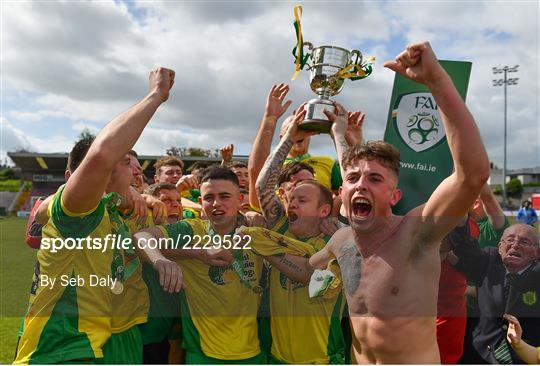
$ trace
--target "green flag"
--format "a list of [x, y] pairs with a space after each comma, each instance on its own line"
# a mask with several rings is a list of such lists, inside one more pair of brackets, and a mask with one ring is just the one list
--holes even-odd
[[[394, 83], [384, 140], [394, 146], [400, 151], [401, 163], [399, 178], [399, 187], [403, 192], [403, 197], [394, 208], [394, 213], [402, 215], [421, 204], [425, 203], [440, 182], [452, 173], [453, 165], [442, 121], [434, 98], [425, 86], [412, 81], [396, 73]], [[465, 100], [472, 64], [468, 62], [446, 61], [441, 60], [440, 63], [452, 79], [461, 97]]]

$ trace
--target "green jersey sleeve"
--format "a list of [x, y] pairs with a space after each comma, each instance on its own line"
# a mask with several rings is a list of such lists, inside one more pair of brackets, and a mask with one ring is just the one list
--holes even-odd
[[50, 213], [53, 224], [64, 238], [84, 238], [86, 237], [95, 230], [102, 220], [105, 212], [105, 204], [103, 200], [100, 201], [96, 208], [86, 213], [78, 214], [71, 213], [63, 206], [62, 199], [63, 190], [65, 186], [62, 186], [55, 195], [51, 204]]
[[342, 179], [339, 162], [338, 164], [337, 160], [332, 167], [331, 176], [331, 180], [332, 190], [338, 190], [341, 186], [343, 181], [342, 180]]

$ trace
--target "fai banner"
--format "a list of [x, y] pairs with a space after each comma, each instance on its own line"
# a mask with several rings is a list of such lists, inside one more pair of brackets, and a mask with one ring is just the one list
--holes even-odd
[[[394, 83], [384, 140], [400, 150], [401, 162], [399, 178], [399, 187], [404, 193], [402, 199], [394, 208], [394, 214], [405, 214], [411, 209], [425, 202], [440, 182], [452, 173], [453, 164], [448, 145], [443, 124], [434, 98], [425, 86], [412, 81], [396, 73]], [[472, 64], [468, 62], [446, 61], [441, 60], [440, 63], [452, 79], [461, 97], [465, 100]]]

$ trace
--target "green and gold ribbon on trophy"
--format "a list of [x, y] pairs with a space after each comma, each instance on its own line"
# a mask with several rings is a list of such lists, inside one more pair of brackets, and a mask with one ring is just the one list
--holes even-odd
[[[343, 88], [345, 78], [353, 81], [367, 78], [372, 72], [372, 65], [375, 60], [374, 56], [363, 60], [362, 53], [358, 50], [349, 50], [334, 46], [325, 46], [315, 47], [309, 42], [304, 42], [301, 25], [302, 7], [297, 5], [294, 9], [296, 38], [297, 42], [292, 52], [295, 59], [296, 70], [291, 80], [295, 80], [299, 73], [307, 65], [310, 72], [310, 84], [312, 91], [317, 94], [318, 98], [310, 100], [306, 106], [306, 119], [299, 124], [302, 129], [329, 133], [331, 124], [323, 112], [324, 108], [334, 112], [334, 107], [330, 97], [339, 94]], [[308, 51], [304, 51], [305, 45]]]

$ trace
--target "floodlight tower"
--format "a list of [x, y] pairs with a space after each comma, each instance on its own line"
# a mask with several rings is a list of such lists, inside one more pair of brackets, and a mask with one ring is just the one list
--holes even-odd
[[503, 174], [503, 178], [502, 187], [503, 197], [502, 204], [503, 208], [507, 208], [507, 202], [506, 179], [507, 157], [507, 85], [517, 85], [519, 78], [507, 78], [507, 73], [517, 72], [519, 65], [515, 65], [514, 67], [503, 66], [502, 68], [498, 67], [492, 67], [493, 74], [497, 74], [504, 73], [504, 79], [493, 79], [493, 86], [499, 86], [504, 85], [504, 151]]

